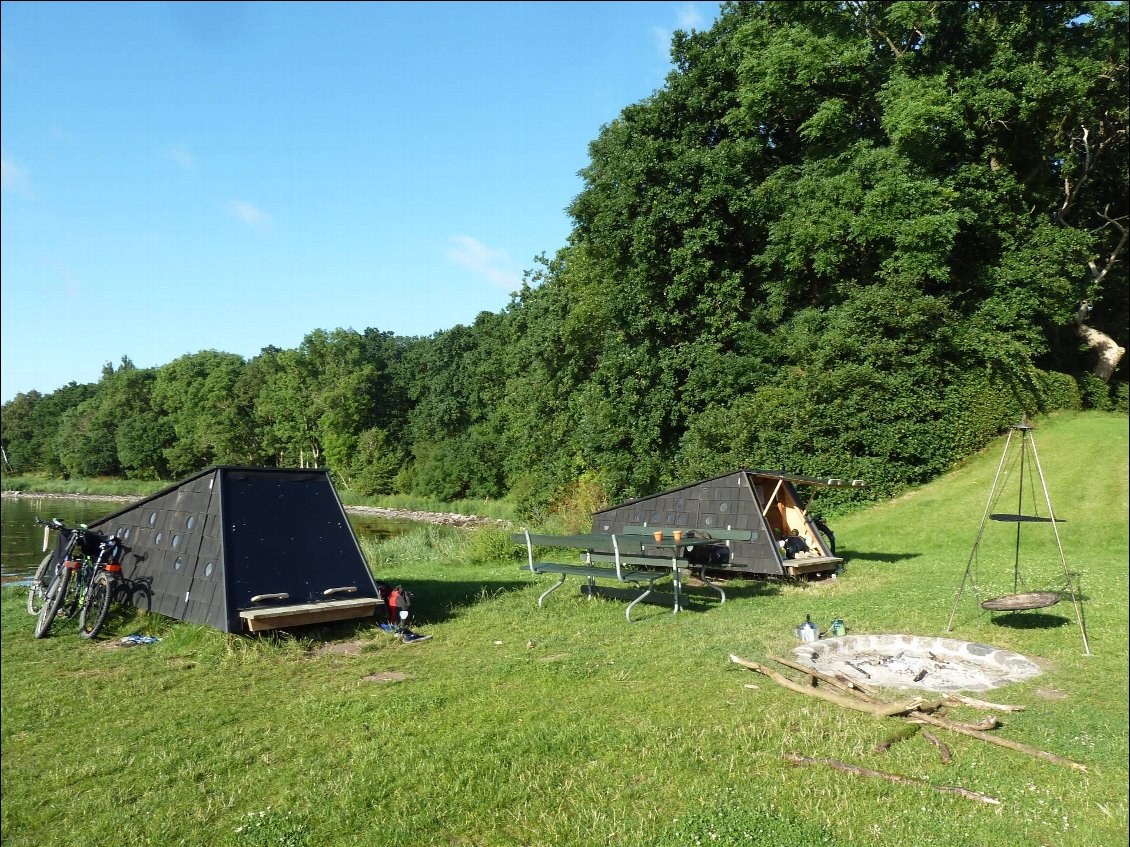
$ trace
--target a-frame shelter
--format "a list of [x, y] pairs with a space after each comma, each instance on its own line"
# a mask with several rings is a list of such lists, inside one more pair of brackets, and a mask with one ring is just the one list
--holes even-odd
[[[712, 530], [747, 530], [751, 532], [750, 540], [740, 540], [718, 545], [719, 565], [729, 570], [764, 576], [796, 577], [808, 574], [833, 574], [844, 559], [834, 556], [830, 544], [820, 533], [808, 510], [815, 494], [803, 501], [796, 487], [863, 487], [863, 481], [808, 477], [775, 471], [750, 470], [743, 468], [666, 491], [627, 501], [593, 514], [592, 531], [603, 533], [621, 533], [628, 527], [655, 526], [694, 530], [697, 535], [709, 536]], [[811, 552], [807, 557], [787, 558], [780, 544], [793, 529], [805, 540]]]
[[229, 632], [253, 631], [370, 616], [380, 603], [375, 584], [327, 470], [215, 466], [202, 471], [90, 525], [100, 531], [118, 536], [123, 543], [122, 574], [137, 597], [153, 612]]

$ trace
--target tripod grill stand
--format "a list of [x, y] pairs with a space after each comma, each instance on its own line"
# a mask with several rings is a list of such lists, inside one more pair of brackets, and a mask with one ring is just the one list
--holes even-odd
[[[973, 584], [971, 576], [973, 566], [988, 520], [1016, 523], [1013, 594], [982, 601], [981, 607], [991, 612], [1021, 611], [1049, 607], [1059, 602], [1064, 591], [1020, 593], [1020, 552], [1021, 530], [1025, 523], [1050, 523], [1062, 565], [1066, 588], [1071, 597], [1086, 656], [1090, 651], [1078, 596], [1067, 565], [1058, 531], [1056, 520], [1032, 432], [1033, 428], [1025, 417], [1010, 429], [989, 497], [945, 631], [951, 632], [954, 619], [967, 582]], [[1002, 474], [1015, 433], [1020, 433], [1019, 446], [1019, 491], [1016, 514], [989, 514], [1003, 487]], [[1047, 510], [1047, 517], [1023, 514], [1024, 476], [1029, 453], [1038, 476]]]

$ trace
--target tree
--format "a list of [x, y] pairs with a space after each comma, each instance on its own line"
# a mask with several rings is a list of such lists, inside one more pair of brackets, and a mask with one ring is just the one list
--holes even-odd
[[[795, 470], [867, 468], [899, 485], [927, 478], [995, 434], [1004, 418], [1049, 404], [1037, 366], [1080, 372], [1086, 361], [1057, 339], [1078, 324], [1078, 303], [1097, 295], [1110, 313], [1091, 313], [1118, 347], [1126, 344], [1126, 3], [728, 3], [712, 28], [673, 39], [674, 69], [662, 91], [622, 112], [591, 145], [584, 189], [570, 208], [577, 225], [550, 281], [570, 300], [564, 312], [600, 315], [594, 365], [574, 396], [583, 409], [576, 441], [584, 464], [607, 471], [620, 492], [641, 492], [665, 483], [674, 456], [717, 470], [720, 459], [786, 463]], [[1001, 396], [971, 418], [957, 400]]]
[[181, 357], [158, 369], [152, 391], [153, 408], [167, 420], [176, 438], [163, 452], [170, 471], [175, 476], [182, 476], [213, 464], [245, 464], [257, 453], [252, 411], [236, 390], [246, 364], [241, 356], [215, 351], [204, 351]]

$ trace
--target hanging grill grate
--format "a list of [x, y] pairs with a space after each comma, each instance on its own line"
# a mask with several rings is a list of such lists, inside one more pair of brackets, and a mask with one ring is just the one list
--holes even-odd
[[987, 600], [981, 603], [982, 608], [995, 612], [1030, 610], [1050, 607], [1058, 603], [1062, 598], [1062, 594], [1058, 592], [1027, 592], [1029, 593], [1014, 594]]

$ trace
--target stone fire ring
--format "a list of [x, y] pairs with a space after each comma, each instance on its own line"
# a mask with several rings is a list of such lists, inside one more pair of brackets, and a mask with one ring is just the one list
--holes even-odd
[[842, 674], [854, 681], [872, 686], [905, 689], [920, 689], [937, 692], [984, 691], [1035, 677], [1041, 673], [1039, 667], [1022, 655], [988, 645], [943, 638], [895, 634], [853, 635], [825, 639], [795, 647], [793, 653], [799, 663], [829, 675]]

